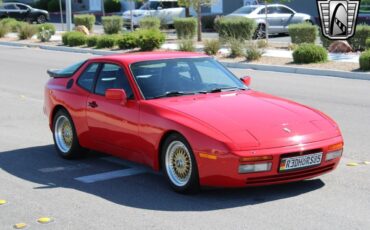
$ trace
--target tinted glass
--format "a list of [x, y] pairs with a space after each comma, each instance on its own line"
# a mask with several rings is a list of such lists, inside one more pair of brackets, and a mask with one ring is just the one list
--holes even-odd
[[294, 14], [292, 13], [294, 12], [289, 9], [285, 7], [279, 7], [278, 8], [277, 7], [278, 13], [285, 14]]
[[15, 5], [13, 4], [8, 4], [4, 5], [5, 10], [6, 9], [13, 10], [17, 9]]
[[96, 85], [95, 92], [96, 94], [105, 95], [106, 90], [109, 89], [124, 89], [127, 95], [128, 100], [129, 99], [133, 99], [133, 93], [130, 85], [128, 79], [123, 70], [120, 66], [112, 64], [105, 64], [100, 72]]
[[233, 12], [235, 14], [249, 14], [253, 12], [257, 7], [249, 6], [246, 6], [242, 7]]
[[98, 63], [92, 63], [94, 64], [90, 64], [80, 76], [77, 82], [78, 85], [84, 89], [90, 92], [91, 92], [93, 87], [94, 81], [99, 65]]
[[163, 60], [142, 62], [133, 64], [131, 67], [133, 74], [143, 94], [146, 99], [156, 98], [169, 92], [181, 92], [195, 94], [208, 92], [220, 88], [227, 88], [246, 89], [246, 87], [230, 72], [224, 67], [212, 58], [187, 58], [185, 59], [181, 59]]
[[[278, 7], [268, 7], [267, 10], [268, 10], [267, 13], [270, 14], [278, 13], [277, 8]], [[264, 8], [258, 13], [261, 14], [265, 14], [265, 8]]]
[[28, 10], [28, 7], [24, 5], [21, 4], [17, 4], [17, 7], [21, 10]]

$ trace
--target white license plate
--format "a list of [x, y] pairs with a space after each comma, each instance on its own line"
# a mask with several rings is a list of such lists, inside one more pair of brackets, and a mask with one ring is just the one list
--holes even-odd
[[322, 152], [318, 153], [312, 154], [307, 155], [294, 157], [288, 158], [284, 158], [281, 160], [280, 167], [280, 171], [285, 171], [302, 168], [318, 165], [321, 163], [322, 157]]

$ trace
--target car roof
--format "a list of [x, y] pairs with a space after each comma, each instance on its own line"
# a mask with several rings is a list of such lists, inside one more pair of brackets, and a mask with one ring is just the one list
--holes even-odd
[[189, 58], [208, 57], [207, 55], [199, 53], [191, 52], [183, 52], [173, 51], [169, 52], [163, 51], [156, 51], [154, 52], [139, 52], [135, 53], [117, 54], [112, 55], [95, 57], [90, 59], [90, 60], [99, 61], [110, 61], [121, 62], [121, 63], [129, 65], [133, 63], [146, 61], [161, 60], [169, 59], [184, 58]]

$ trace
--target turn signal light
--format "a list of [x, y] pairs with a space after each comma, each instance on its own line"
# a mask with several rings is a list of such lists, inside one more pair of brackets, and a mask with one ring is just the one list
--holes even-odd
[[249, 157], [244, 157], [240, 158], [240, 161], [241, 163], [246, 162], [250, 162], [265, 161], [271, 160], [273, 159], [272, 156], [251, 156]]
[[344, 142], [339, 142], [341, 143], [334, 144], [329, 146], [328, 148], [328, 152], [333, 151], [334, 151], [338, 150], [343, 149], [344, 144], [342, 143]]

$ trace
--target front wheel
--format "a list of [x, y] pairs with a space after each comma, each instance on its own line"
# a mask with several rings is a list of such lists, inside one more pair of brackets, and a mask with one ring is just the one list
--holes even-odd
[[46, 22], [46, 16], [44, 15], [40, 15], [36, 18], [36, 21], [38, 24], [42, 24]]
[[199, 178], [197, 165], [195, 160], [194, 155], [188, 143], [185, 138], [178, 134], [173, 134], [167, 138], [164, 144], [162, 151], [162, 165], [163, 171], [172, 188], [177, 192], [182, 193], [196, 193], [199, 189]]
[[266, 25], [264, 24], [259, 24], [254, 34], [253, 38], [256, 39], [262, 39], [266, 38]]
[[63, 158], [67, 159], [71, 159], [80, 157], [84, 154], [85, 150], [80, 146], [73, 122], [69, 114], [64, 110], [59, 110], [56, 114], [53, 121], [53, 136], [56, 149], [59, 155]]

